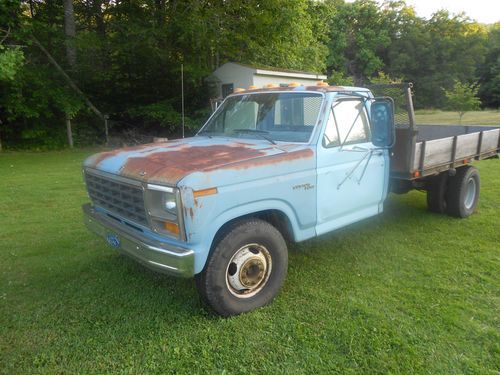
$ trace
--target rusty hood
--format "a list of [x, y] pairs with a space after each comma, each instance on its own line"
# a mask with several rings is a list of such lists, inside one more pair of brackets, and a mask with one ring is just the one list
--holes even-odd
[[287, 154], [286, 148], [276, 146], [263, 141], [244, 141], [221, 138], [193, 137], [186, 139], [119, 149], [96, 154], [88, 158], [84, 163], [85, 167], [97, 169], [106, 172], [143, 181], [175, 185], [183, 178], [192, 172], [201, 172], [242, 165], [249, 167], [255, 162], [256, 165], [262, 163], [262, 159], [274, 159], [273, 156]]

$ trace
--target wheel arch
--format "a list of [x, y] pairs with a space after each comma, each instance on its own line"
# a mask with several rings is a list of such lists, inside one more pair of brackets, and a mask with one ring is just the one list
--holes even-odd
[[315, 229], [314, 224], [307, 228], [301, 227], [295, 212], [285, 202], [277, 201], [261, 201], [251, 205], [240, 206], [225, 212], [218, 216], [212, 222], [211, 228], [206, 232], [206, 236], [203, 242], [201, 251], [196, 254], [195, 267], [195, 273], [201, 272], [205, 266], [207, 260], [215, 245], [225, 233], [239, 221], [252, 218], [257, 218], [266, 221], [275, 227], [282, 235], [287, 242], [296, 242], [315, 236]]

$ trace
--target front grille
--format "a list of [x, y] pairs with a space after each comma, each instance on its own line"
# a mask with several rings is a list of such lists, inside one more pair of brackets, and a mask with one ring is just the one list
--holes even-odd
[[148, 222], [146, 214], [142, 188], [109, 178], [104, 177], [86, 172], [85, 177], [88, 193], [94, 204], [108, 210], [112, 213], [123, 218], [142, 225], [147, 226]]

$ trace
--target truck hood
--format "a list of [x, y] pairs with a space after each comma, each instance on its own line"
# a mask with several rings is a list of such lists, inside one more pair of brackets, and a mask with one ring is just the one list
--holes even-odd
[[85, 167], [97, 169], [106, 172], [143, 181], [171, 185], [176, 185], [182, 178], [194, 172], [212, 171], [224, 168], [242, 169], [261, 164], [267, 160], [272, 164], [272, 159], [279, 155], [288, 159], [287, 155], [290, 154], [290, 158], [309, 156], [313, 152], [309, 149], [304, 150], [308, 155], [297, 154], [297, 145], [279, 146], [270, 144], [265, 141], [255, 140], [241, 140], [217, 138], [194, 137], [185, 139], [144, 145], [120, 149], [96, 154], [88, 158], [84, 163]]

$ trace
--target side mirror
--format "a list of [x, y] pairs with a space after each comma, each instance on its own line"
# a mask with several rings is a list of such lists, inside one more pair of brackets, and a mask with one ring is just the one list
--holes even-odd
[[391, 148], [394, 144], [395, 140], [394, 119], [394, 103], [392, 98], [386, 97], [381, 98], [376, 98], [371, 102], [370, 113], [371, 121], [372, 141], [375, 146], [383, 148]]

